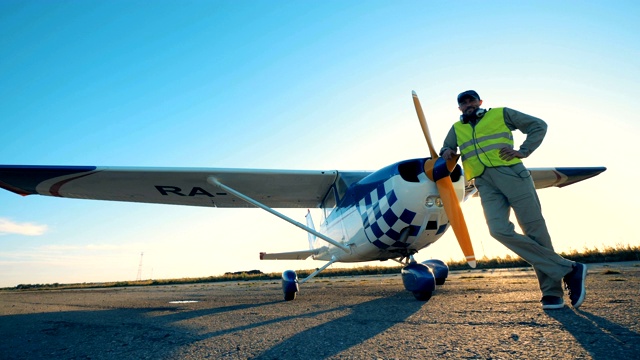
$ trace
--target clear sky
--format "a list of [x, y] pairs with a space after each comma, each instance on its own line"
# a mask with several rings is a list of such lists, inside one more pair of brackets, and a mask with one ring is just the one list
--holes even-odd
[[[636, 101], [640, 79], [640, 5], [633, 1], [156, 1], [0, 1], [0, 164], [374, 170], [400, 160], [428, 156], [411, 98], [412, 89], [419, 94], [437, 148], [459, 114], [455, 98], [461, 90], [477, 89], [487, 108], [507, 106], [544, 119], [550, 128], [543, 145], [524, 162], [529, 167], [574, 166], [605, 166], [609, 169], [599, 177], [561, 189], [549, 189], [538, 192], [557, 251], [640, 243], [634, 224], [640, 209], [635, 181], [640, 177], [640, 170], [635, 166], [640, 125]], [[142, 251], [142, 278], [171, 278], [215, 275], [230, 271], [258, 269], [268, 272], [319, 267], [321, 262], [259, 262], [257, 253], [300, 250], [307, 248], [307, 234], [259, 209], [218, 209], [64, 199], [36, 196], [23, 197], [0, 191], [0, 285], [135, 280]], [[509, 252], [488, 234], [478, 198], [463, 204], [477, 256], [503, 256]], [[463, 259], [452, 231], [435, 244], [419, 253], [417, 258]], [[303, 223], [306, 209], [283, 211]]]

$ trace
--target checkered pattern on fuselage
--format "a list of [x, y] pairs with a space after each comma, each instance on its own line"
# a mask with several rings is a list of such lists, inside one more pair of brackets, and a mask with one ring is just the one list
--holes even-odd
[[[401, 206], [395, 193], [391, 185], [391, 180], [388, 180], [369, 193], [358, 203], [357, 208], [362, 218], [365, 233], [369, 241], [381, 249], [385, 250], [391, 248], [405, 248], [409, 246], [411, 242], [411, 237], [417, 236], [420, 230], [421, 224], [411, 224], [416, 218], [416, 213]], [[401, 231], [409, 226], [409, 236], [406, 242], [400, 242]]]

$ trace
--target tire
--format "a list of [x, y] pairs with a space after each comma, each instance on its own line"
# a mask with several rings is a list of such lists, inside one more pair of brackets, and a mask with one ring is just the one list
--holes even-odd
[[296, 292], [285, 292], [284, 295], [284, 300], [286, 301], [290, 301], [294, 300], [296, 296]]
[[413, 292], [414, 297], [419, 301], [427, 301], [431, 298], [432, 294], [432, 291], [417, 291]]
[[445, 283], [446, 279], [447, 278], [437, 278], [435, 279], [436, 285], [443, 285]]

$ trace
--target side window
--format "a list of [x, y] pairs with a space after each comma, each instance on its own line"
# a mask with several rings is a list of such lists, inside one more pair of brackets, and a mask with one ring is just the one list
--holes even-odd
[[336, 182], [335, 183], [335, 187], [337, 191], [337, 197], [338, 199], [342, 199], [345, 195], [348, 187], [345, 181], [342, 176], [339, 176]]
[[333, 210], [336, 206], [336, 199], [334, 189], [332, 186], [331, 188], [325, 197], [323, 201], [322, 206], [323, 212], [325, 219], [327, 219], [329, 215]]

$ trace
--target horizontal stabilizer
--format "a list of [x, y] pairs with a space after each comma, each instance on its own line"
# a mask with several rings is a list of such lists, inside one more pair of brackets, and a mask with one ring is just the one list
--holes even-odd
[[319, 250], [315, 250], [306, 250], [289, 252], [277, 253], [270, 253], [260, 252], [260, 260], [304, 260], [313, 255], [317, 255]]

